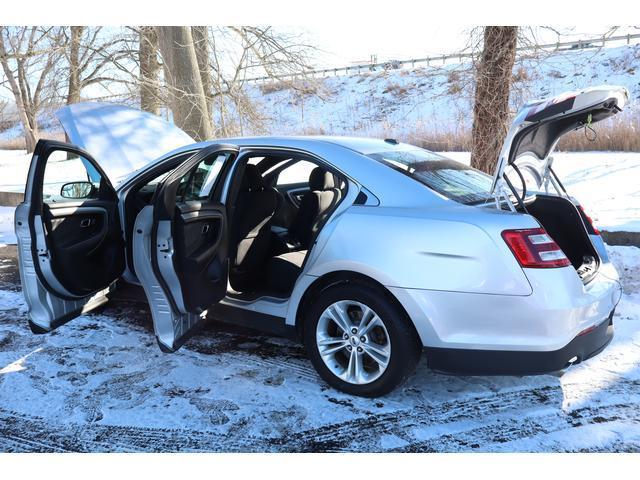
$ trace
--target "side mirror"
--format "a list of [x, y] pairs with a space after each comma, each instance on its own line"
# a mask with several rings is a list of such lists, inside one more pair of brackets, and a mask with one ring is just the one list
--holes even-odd
[[63, 198], [72, 199], [82, 199], [89, 198], [94, 191], [94, 187], [91, 182], [83, 181], [79, 181], [77, 182], [72, 182], [64, 184], [61, 188], [60, 194]]

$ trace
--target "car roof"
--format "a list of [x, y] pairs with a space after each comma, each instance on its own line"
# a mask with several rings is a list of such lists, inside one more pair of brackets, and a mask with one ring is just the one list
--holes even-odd
[[393, 139], [378, 139], [366, 137], [338, 136], [323, 136], [317, 135], [315, 136], [260, 136], [246, 137], [226, 138], [213, 141], [213, 143], [222, 142], [243, 145], [280, 145], [284, 146], [293, 141], [300, 144], [306, 143], [310, 146], [319, 143], [328, 143], [340, 146], [365, 155], [391, 150], [400, 150], [417, 148], [411, 145], [398, 142]]

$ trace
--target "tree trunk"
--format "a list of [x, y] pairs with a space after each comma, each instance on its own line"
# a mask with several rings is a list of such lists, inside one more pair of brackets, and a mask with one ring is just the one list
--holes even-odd
[[24, 126], [24, 131], [25, 143], [26, 149], [28, 153], [32, 153], [35, 149], [36, 144], [40, 138], [40, 133], [35, 114], [26, 114], [27, 122]]
[[67, 100], [66, 104], [74, 104], [80, 101], [81, 86], [80, 71], [80, 44], [84, 28], [81, 26], [71, 26], [70, 29], [71, 34], [69, 41], [69, 76]]
[[151, 26], [140, 26], [139, 45], [139, 59], [141, 80], [140, 81], [140, 87], [141, 109], [156, 115], [160, 115], [160, 109], [159, 72], [161, 66], [157, 59], [158, 51], [158, 40], [155, 28]]
[[[39, 138], [37, 122], [31, 121], [32, 115], [30, 115], [29, 104], [24, 100], [28, 100], [21, 90], [18, 82], [8, 62], [8, 53], [5, 47], [3, 36], [0, 34], [0, 59], [6, 79], [9, 84], [15, 100], [18, 113], [24, 131], [25, 145], [27, 153], [31, 153], [35, 150], [35, 146]], [[21, 59], [18, 59], [17, 62], [25, 62]]]
[[213, 134], [211, 118], [208, 114], [206, 98], [202, 83], [190, 27], [180, 26], [157, 26], [158, 41], [163, 60], [165, 80], [169, 86], [169, 100], [175, 124], [196, 140], [201, 141], [211, 138]]
[[211, 71], [209, 53], [209, 44], [208, 31], [206, 26], [195, 26], [191, 27], [197, 61], [207, 105], [207, 110], [210, 118], [212, 114], [213, 94], [212, 96], [213, 81]]
[[485, 26], [484, 31], [484, 46], [480, 63], [476, 73], [476, 85], [472, 134], [472, 143], [471, 166], [487, 173], [492, 174], [494, 170], [508, 129], [509, 111], [509, 97], [512, 75], [512, 71], [515, 60], [517, 37], [517, 26]]

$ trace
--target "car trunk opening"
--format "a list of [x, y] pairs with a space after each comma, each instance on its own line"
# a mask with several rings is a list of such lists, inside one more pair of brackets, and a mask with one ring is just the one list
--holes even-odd
[[[525, 105], [516, 116], [507, 135], [499, 157], [490, 192], [498, 208], [508, 207], [512, 210], [533, 216], [560, 247], [585, 284], [597, 271], [602, 260], [589, 235], [597, 235], [587, 216], [571, 198], [552, 168], [553, 159], [551, 155], [560, 138], [568, 132], [581, 128], [592, 129], [592, 125], [621, 112], [629, 100], [629, 91], [624, 87], [605, 85], [562, 94], [546, 100], [533, 101]], [[533, 191], [527, 190], [526, 174], [534, 180]]]
[[584, 214], [567, 198], [549, 195], [536, 195], [524, 200], [525, 212], [521, 205], [516, 210], [522, 213], [527, 213], [535, 218], [559, 246], [568, 258], [584, 282], [590, 280], [596, 272], [600, 262], [598, 254], [589, 237], [589, 227], [585, 222]]

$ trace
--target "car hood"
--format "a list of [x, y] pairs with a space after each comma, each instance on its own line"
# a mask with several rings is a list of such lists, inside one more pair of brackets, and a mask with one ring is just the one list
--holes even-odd
[[529, 164], [534, 164], [541, 170], [539, 179], [544, 182], [546, 161], [560, 138], [568, 132], [590, 125], [614, 115], [623, 109], [629, 98], [629, 92], [625, 87], [605, 85], [564, 93], [548, 99], [531, 101], [523, 106], [516, 116], [505, 139], [494, 175], [492, 194], [501, 180], [507, 166], [515, 164], [519, 158], [526, 156]]
[[177, 148], [195, 142], [190, 136], [174, 125], [153, 114], [121, 105], [95, 102], [87, 102], [65, 106], [56, 112], [56, 116], [59, 120], [70, 142], [84, 149], [94, 157], [114, 185], [133, 171], [142, 167], [164, 154]]

